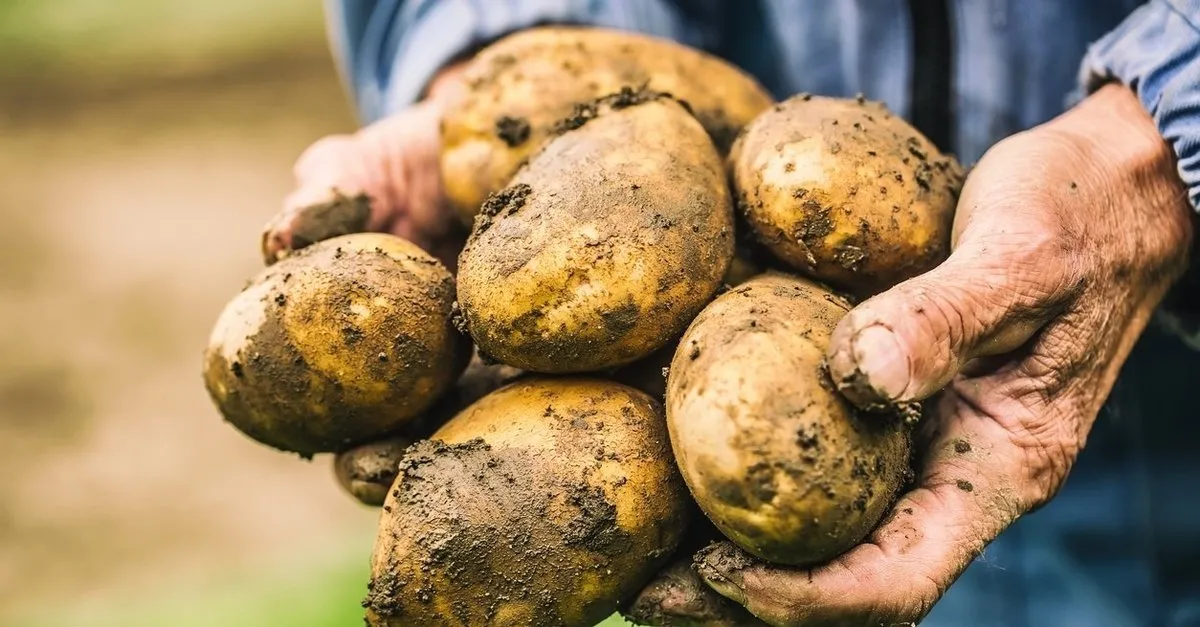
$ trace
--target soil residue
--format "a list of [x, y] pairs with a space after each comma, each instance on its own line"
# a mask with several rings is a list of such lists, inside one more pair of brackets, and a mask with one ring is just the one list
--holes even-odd
[[520, 183], [493, 193], [488, 196], [475, 220], [473, 237], [477, 237], [488, 229], [497, 218], [514, 214], [522, 208], [533, 190], [528, 184]]
[[665, 98], [674, 99], [669, 93], [653, 91], [644, 86], [638, 87], [624, 86], [618, 92], [606, 95], [587, 102], [577, 103], [567, 117], [553, 124], [552, 133], [557, 135], [580, 128], [600, 115], [606, 110], [615, 111], [647, 102]]
[[522, 117], [502, 116], [495, 121], [495, 133], [508, 147], [514, 148], [526, 142], [529, 138], [531, 133], [531, 129], [529, 121]]
[[[534, 448], [494, 446], [480, 438], [452, 444], [436, 440], [420, 441], [408, 449], [398, 465], [399, 476], [391, 493], [392, 511], [384, 514], [371, 581], [364, 604], [378, 625], [453, 624], [495, 624], [498, 619], [540, 625], [593, 624], [613, 611], [618, 600], [632, 594], [676, 545], [659, 534], [685, 525], [683, 520], [666, 521], [662, 530], [640, 537], [619, 525], [612, 493], [629, 479], [600, 480], [599, 464], [667, 451], [641, 451], [639, 445], [605, 448], [607, 428], [623, 420], [592, 406], [561, 406], [553, 389], [546, 389], [545, 404], [530, 404], [558, 444]], [[606, 571], [612, 575], [583, 596], [578, 583]], [[647, 427], [644, 416], [629, 425], [630, 429]]]
[[298, 211], [292, 221], [291, 250], [300, 250], [318, 242], [344, 235], [366, 231], [371, 212], [371, 198], [365, 194], [350, 195], [334, 190], [334, 197], [330, 201], [307, 206]]

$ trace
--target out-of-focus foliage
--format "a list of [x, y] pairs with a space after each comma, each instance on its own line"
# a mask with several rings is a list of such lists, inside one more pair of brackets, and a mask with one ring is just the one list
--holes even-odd
[[[318, 46], [324, 32], [318, 2], [313, 0], [1, 0], [0, 11], [0, 77], [27, 76], [52, 81], [64, 74], [103, 81], [140, 74], [175, 75], [211, 70], [257, 57], [272, 57], [298, 53], [310, 58], [325, 51]], [[311, 50], [297, 49], [297, 41], [318, 43]]]

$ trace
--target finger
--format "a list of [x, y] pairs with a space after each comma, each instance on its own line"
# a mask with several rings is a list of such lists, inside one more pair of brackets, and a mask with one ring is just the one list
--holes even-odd
[[654, 627], [756, 627], [764, 624], [740, 606], [723, 597], [707, 586], [691, 568], [691, 558], [690, 554], [661, 571], [638, 595], [623, 615], [636, 624]]
[[423, 103], [367, 127], [354, 134], [328, 137], [315, 143], [300, 156], [295, 167], [296, 187], [285, 199], [283, 209], [265, 228], [262, 243], [264, 258], [268, 264], [316, 241], [349, 233], [365, 231], [389, 231], [427, 247], [446, 230], [437, 202], [440, 198], [440, 181], [437, 175], [437, 127], [441, 111], [431, 103]]
[[412, 442], [410, 438], [396, 437], [362, 445], [337, 454], [334, 458], [334, 469], [336, 478], [343, 489], [363, 504], [376, 507], [381, 507], [398, 474], [398, 466], [404, 452]]
[[973, 358], [1006, 353], [1028, 341], [1078, 290], [1051, 228], [1025, 228], [1019, 231], [980, 221], [965, 230], [958, 249], [940, 266], [860, 304], [842, 319], [833, 333], [827, 358], [831, 375], [844, 395], [860, 407], [876, 410], [926, 398], [942, 388]]
[[[962, 411], [934, 439], [917, 488], [903, 496], [868, 541], [828, 564], [809, 570], [772, 567], [750, 557], [729, 543], [718, 544], [697, 556], [697, 570], [706, 582], [723, 595], [745, 605], [750, 612], [772, 625], [837, 626], [898, 625], [918, 622], [983, 548], [1025, 509], [1024, 496], [1009, 489], [1023, 478], [1021, 453], [998, 424], [970, 411]], [[959, 400], [944, 401], [957, 405]]]

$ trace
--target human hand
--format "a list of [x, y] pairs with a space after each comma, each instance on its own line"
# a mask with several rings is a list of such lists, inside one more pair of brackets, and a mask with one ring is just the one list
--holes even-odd
[[430, 86], [426, 100], [352, 134], [327, 136], [313, 144], [301, 155], [294, 168], [296, 187], [284, 200], [282, 211], [267, 224], [262, 239], [263, 257], [268, 264], [317, 241], [354, 232], [371, 231], [390, 232], [414, 242], [453, 268], [466, 234], [444, 202], [438, 162], [440, 145], [439, 128], [443, 108], [462, 93], [458, 81], [460, 65], [444, 70]]
[[710, 586], [773, 626], [913, 625], [920, 620], [985, 546], [1019, 517], [1046, 503], [1062, 485], [1121, 367], [1156, 306], [1185, 267], [1192, 236], [1190, 208], [1171, 153], [1135, 96], [1123, 86], [1109, 85], [1058, 119], [995, 145], [976, 166], [963, 189], [956, 216], [952, 256], [939, 267], [860, 304], [841, 321], [833, 336], [828, 357], [831, 374], [845, 395], [860, 406], [874, 408], [929, 398], [920, 434], [915, 488], [900, 497], [892, 512], [863, 544], [825, 565], [810, 569], [778, 568], [755, 561], [728, 543], [715, 544], [697, 555], [697, 572]]

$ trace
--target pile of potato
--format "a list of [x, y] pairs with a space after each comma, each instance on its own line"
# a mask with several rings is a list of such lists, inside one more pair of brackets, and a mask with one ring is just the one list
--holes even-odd
[[334, 452], [337, 476], [356, 498], [382, 507], [366, 609], [370, 625], [592, 625], [629, 604], [680, 549], [690, 529], [712, 528], [764, 561], [792, 565], [820, 564], [854, 547], [877, 525], [909, 475], [910, 425], [898, 415], [863, 415], [843, 401], [822, 363], [831, 332], [852, 302], [929, 269], [946, 257], [961, 168], [878, 102], [799, 95], [777, 104], [751, 78], [716, 58], [675, 44], [634, 34], [578, 28], [543, 28], [508, 36], [479, 53], [466, 72], [467, 95], [443, 117], [441, 168], [449, 202], [473, 227], [455, 276], [430, 255], [394, 235], [348, 234], [312, 244], [268, 267], [231, 302], [216, 324], [203, 364], [207, 387], [225, 418], [252, 439], [305, 456]]

